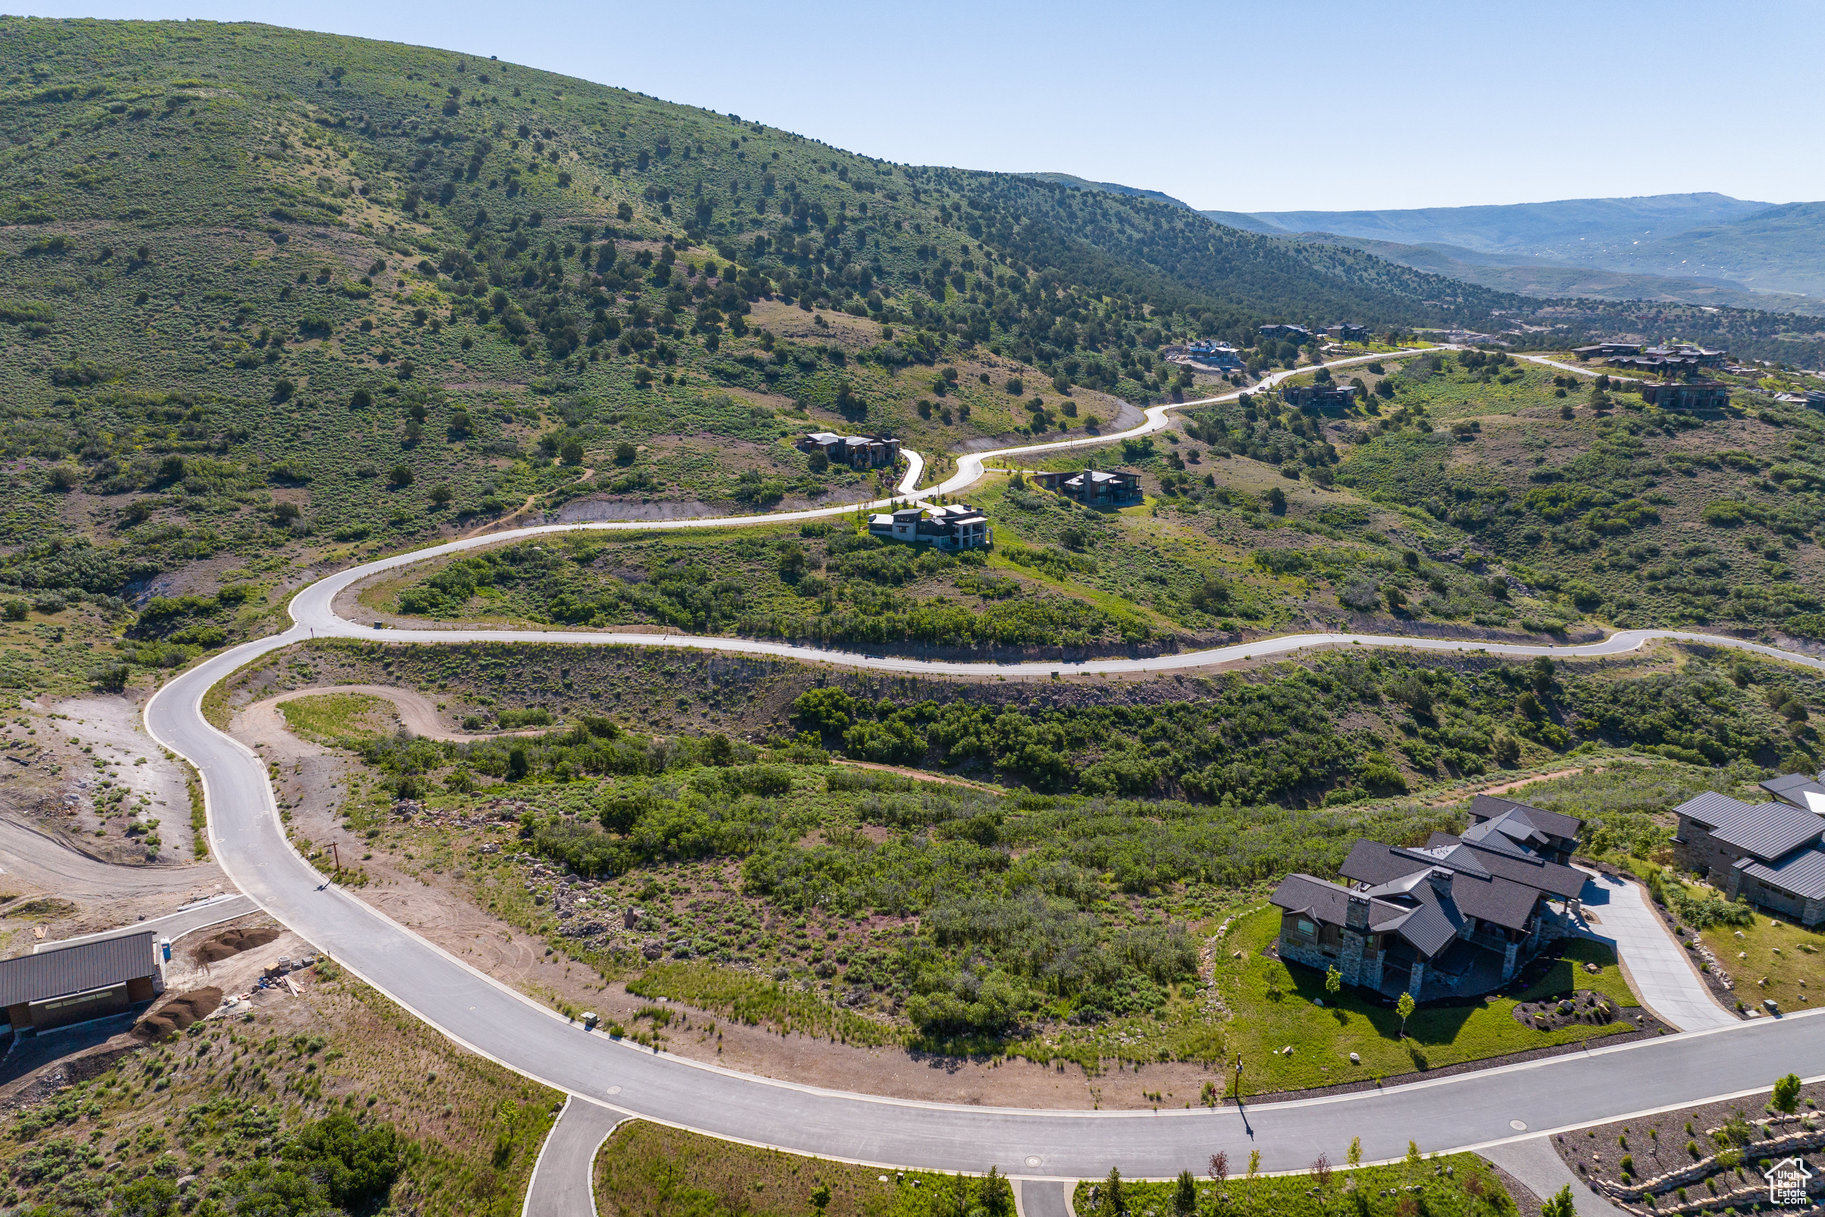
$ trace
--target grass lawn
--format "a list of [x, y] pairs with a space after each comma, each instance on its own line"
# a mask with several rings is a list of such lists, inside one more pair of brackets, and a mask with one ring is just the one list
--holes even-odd
[[[1278, 936], [1279, 911], [1270, 907], [1239, 919], [1219, 948], [1218, 989], [1234, 1017], [1227, 1027], [1228, 1050], [1244, 1057], [1246, 1094], [1298, 1089], [1390, 1076], [1628, 1031], [1627, 1022], [1543, 1032], [1524, 1027], [1512, 1016], [1516, 997], [1490, 997], [1480, 1006], [1420, 1007], [1406, 1023], [1407, 1040], [1399, 1040], [1400, 1020], [1391, 1008], [1372, 1003], [1348, 989], [1333, 999], [1324, 992], [1324, 975], [1312, 969], [1267, 958], [1260, 952]], [[1594, 943], [1575, 941], [1567, 944], [1567, 958], [1521, 996], [1532, 1001], [1581, 987], [1607, 995], [1624, 1007], [1637, 1006], [1609, 950]], [[1596, 974], [1583, 971], [1585, 961], [1600, 964]], [[1349, 1053], [1359, 1053], [1360, 1065], [1350, 1063]]]
[[1010, 1217], [1014, 1210], [1011, 1190], [1005, 1181], [947, 1176], [923, 1172], [889, 1172], [745, 1146], [643, 1122], [631, 1122], [610, 1137], [595, 1160], [597, 1210], [605, 1217], [794, 1217], [813, 1211], [827, 1217], [944, 1217], [964, 1213]]
[[[1255, 1178], [1234, 1178], [1221, 1185], [1199, 1180], [1197, 1212], [1218, 1212], [1242, 1217], [1305, 1217], [1347, 1211], [1370, 1217], [1427, 1214], [1437, 1217], [1472, 1217], [1477, 1214], [1515, 1213], [1515, 1204], [1489, 1166], [1473, 1154], [1458, 1154], [1409, 1163], [1331, 1171], [1322, 1185], [1314, 1173]], [[1108, 1203], [1105, 1183], [1080, 1182], [1073, 1199], [1073, 1210], [1084, 1217], [1117, 1212], [1164, 1214], [1174, 1212], [1175, 1183], [1122, 1183], [1123, 1211]], [[1246, 1164], [1233, 1163], [1231, 1169], [1240, 1176]]]
[[1764, 999], [1773, 998], [1784, 1011], [1808, 1008], [1809, 991], [1825, 986], [1825, 934], [1758, 913], [1753, 923], [1745, 927], [1715, 926], [1703, 931], [1701, 936], [1734, 981], [1738, 998], [1751, 1008], [1759, 1008]]
[[338, 693], [303, 696], [281, 703], [279, 708], [291, 732], [318, 742], [353, 747], [381, 735], [391, 735], [397, 726], [397, 717], [392, 705], [384, 699], [365, 694]]

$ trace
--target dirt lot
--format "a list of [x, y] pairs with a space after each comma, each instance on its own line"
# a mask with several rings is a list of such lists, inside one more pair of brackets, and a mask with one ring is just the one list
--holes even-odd
[[[0, 816], [23, 820], [82, 842], [83, 851], [107, 860], [128, 863], [181, 863], [193, 857], [190, 806], [184, 770], [141, 730], [139, 705], [125, 697], [97, 695], [48, 703], [26, 702], [24, 710], [0, 726]], [[149, 858], [147, 835], [155, 835], [160, 845], [155, 858]]]
[[[183, 768], [140, 731], [138, 706], [127, 698], [97, 695], [48, 704], [29, 702], [0, 726], [0, 884], [0, 953], [19, 953], [38, 941], [89, 933], [172, 912], [184, 904], [232, 889], [214, 863], [194, 861], [191, 850], [190, 802]], [[161, 846], [153, 858], [145, 842], [155, 833]]]

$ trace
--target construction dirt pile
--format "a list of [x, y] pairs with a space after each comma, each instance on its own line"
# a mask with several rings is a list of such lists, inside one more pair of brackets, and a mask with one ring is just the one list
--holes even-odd
[[221, 1003], [223, 992], [216, 988], [203, 988], [183, 994], [168, 1001], [140, 1021], [135, 1028], [136, 1033], [147, 1039], [161, 1039], [186, 1029], [215, 1011]]
[[273, 942], [281, 932], [275, 927], [262, 927], [238, 927], [227, 930], [198, 944], [191, 952], [193, 961], [198, 965], [218, 962], [250, 949]]

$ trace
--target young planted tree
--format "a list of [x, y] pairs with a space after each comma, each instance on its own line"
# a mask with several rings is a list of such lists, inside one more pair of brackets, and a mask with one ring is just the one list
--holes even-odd
[[1325, 979], [1325, 987], [1327, 994], [1333, 998], [1340, 994], [1343, 983], [1342, 975], [1338, 968], [1333, 965], [1327, 971]]
[[1177, 1178], [1173, 1199], [1173, 1209], [1177, 1217], [1191, 1217], [1196, 1212], [1197, 1199], [1195, 1182], [1190, 1170], [1182, 1170]]
[[1800, 1079], [1796, 1074], [1790, 1073], [1780, 1078], [1774, 1085], [1771, 1103], [1774, 1109], [1784, 1114], [1792, 1115], [1797, 1108], [1801, 1083]]
[[1404, 1039], [1406, 1022], [1416, 1008], [1415, 1000], [1410, 992], [1402, 992], [1396, 1003], [1396, 1011], [1400, 1019], [1400, 1038]]
[[1122, 1178], [1118, 1168], [1112, 1167], [1104, 1183], [1101, 1211], [1116, 1214], [1125, 1214], [1127, 1210]]
[[1542, 1217], [1576, 1217], [1576, 1209], [1570, 1185], [1566, 1185], [1557, 1193], [1545, 1201], [1541, 1208]]

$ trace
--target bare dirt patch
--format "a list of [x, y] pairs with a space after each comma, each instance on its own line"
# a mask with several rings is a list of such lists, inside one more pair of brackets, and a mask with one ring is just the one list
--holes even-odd
[[237, 927], [218, 934], [198, 944], [191, 952], [192, 961], [200, 965], [219, 962], [253, 948], [271, 943], [279, 937], [280, 931], [275, 927], [259, 927], [241, 928]]
[[191, 991], [170, 999], [142, 1019], [134, 1028], [134, 1033], [144, 1039], [151, 1040], [162, 1039], [182, 1031], [214, 1012], [221, 1004], [223, 993], [219, 988], [204, 988]]

